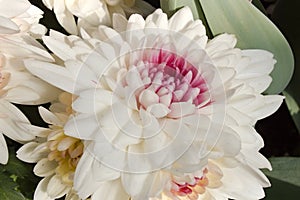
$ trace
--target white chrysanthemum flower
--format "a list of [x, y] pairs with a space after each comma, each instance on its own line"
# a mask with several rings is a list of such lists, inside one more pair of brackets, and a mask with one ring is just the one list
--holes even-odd
[[[70, 136], [90, 141], [76, 169], [74, 187], [82, 199], [92, 195], [92, 199], [139, 199], [160, 198], [161, 193], [167, 191], [171, 194], [185, 195], [190, 193], [180, 193], [180, 185], [200, 183], [204, 189], [206, 177], [218, 172], [217, 168], [224, 166], [216, 161], [223, 160], [225, 165], [235, 160], [242, 165], [242, 170], [237, 170], [236, 176], [243, 176], [240, 172], [246, 168], [251, 179], [252, 189], [259, 189], [259, 195], [250, 194], [249, 198], [263, 197], [263, 189], [267, 184], [260, 183], [259, 168], [268, 167], [268, 163], [258, 152], [258, 148], [252, 146], [245, 148], [243, 138], [256, 133], [253, 128], [256, 121], [273, 113], [282, 103], [282, 96], [261, 94], [271, 82], [269, 75], [275, 63], [271, 54], [262, 50], [242, 50], [235, 48], [236, 40], [233, 35], [223, 34], [211, 40], [206, 37], [205, 28], [200, 20], [193, 20], [191, 9], [183, 8], [170, 18], [159, 9], [144, 20], [141, 15], [136, 14], [131, 16], [128, 21], [121, 15], [113, 15], [113, 29], [101, 25], [95, 32], [82, 32], [83, 39], [76, 36], [68, 36], [52, 31], [49, 37], [43, 37], [44, 42], [52, 52], [64, 62], [64, 66], [45, 62], [31, 60], [26, 62], [27, 68], [34, 74], [54, 85], [79, 97], [72, 105], [76, 113], [65, 125], [65, 132]], [[225, 192], [223, 198], [238, 197]], [[112, 196], [107, 191], [109, 186], [115, 190]], [[244, 194], [249, 188], [243, 188], [236, 193]], [[258, 155], [261, 159], [257, 161], [253, 158]], [[217, 194], [219, 190], [212, 191]], [[201, 190], [197, 195], [201, 196]]]
[[[45, 103], [53, 100], [57, 98], [58, 90], [36, 77], [29, 73], [24, 66], [23, 59], [36, 58], [46, 60], [51, 60], [50, 57], [45, 57], [38, 55], [37, 51], [43, 52], [44, 50], [38, 45], [29, 47], [21, 38], [14, 41], [7, 38], [1, 38], [0, 34], [0, 41], [7, 42], [0, 44], [0, 99], [15, 103], [22, 104], [33, 105]], [[15, 49], [21, 46], [25, 48], [28, 47], [27, 49]], [[7, 51], [5, 51], [3, 47], [7, 47]], [[19, 45], [16, 44], [20, 41]], [[9, 53], [14, 50], [15, 52]], [[32, 51], [29, 49], [31, 47]]]
[[41, 128], [39, 132], [36, 132], [36, 139], [25, 144], [18, 150], [17, 157], [23, 161], [31, 163], [37, 163], [34, 168], [34, 174], [43, 178], [39, 183], [35, 191], [34, 198], [35, 200], [46, 199], [58, 199], [67, 194], [66, 199], [79, 200], [79, 198], [73, 190], [73, 178], [77, 164], [83, 152], [84, 147], [83, 142], [79, 139], [67, 136], [64, 133], [63, 127], [72, 112], [71, 106], [72, 100], [72, 96], [66, 93], [62, 93], [59, 98], [60, 102], [53, 105], [49, 110], [54, 110], [57, 112], [52, 112], [42, 107], [39, 107], [39, 111], [44, 121], [49, 124], [49, 128]]
[[0, 11], [1, 15], [0, 20], [0, 92], [0, 98], [14, 103], [25, 104], [39, 104], [51, 101], [57, 98], [57, 89], [55, 89], [39, 79], [30, 74], [24, 67], [23, 60], [28, 58], [32, 58], [40, 60], [51, 61], [53, 60], [51, 56], [44, 49], [32, 36], [38, 34], [43, 35], [46, 29], [40, 27], [38, 23], [39, 20], [42, 16], [42, 11], [32, 5], [26, 0], [1, 0], [0, 5], [6, 5], [0, 7]]
[[153, 7], [149, 4], [142, 0], [87, 0], [83, 1], [77, 0], [43, 0], [43, 2], [49, 9], [53, 10], [56, 16], [58, 21], [65, 30], [70, 33], [76, 35], [78, 32], [78, 30], [74, 16], [78, 18], [77, 24], [78, 22], [79, 27], [90, 28], [96, 28], [100, 25], [111, 25], [111, 18], [114, 13], [118, 13], [124, 16], [134, 13], [140, 13], [146, 15], [153, 11]]
[[252, 128], [252, 131], [243, 131], [241, 137], [241, 152], [233, 158], [227, 157], [223, 157], [216, 159], [209, 159], [208, 163], [202, 170], [202, 176], [198, 176], [194, 173], [186, 174], [185, 177], [177, 177], [171, 174], [169, 184], [167, 184], [160, 198], [150, 198], [150, 200], [193, 200], [216, 199], [220, 200], [235, 199], [260, 199], [264, 197], [264, 192], [262, 187], [269, 187], [270, 183], [264, 174], [258, 169], [263, 168], [271, 169], [271, 166], [268, 160], [261, 155], [258, 151], [263, 145], [263, 141], [260, 135]]
[[23, 104], [39, 104], [48, 102], [57, 98], [58, 90], [31, 74], [25, 69], [23, 60], [27, 58], [31, 58], [48, 61], [53, 60], [49, 54], [44, 49], [32, 36], [39, 37], [45, 33], [45, 28], [37, 23], [42, 16], [42, 11], [32, 5], [26, 0], [1, 0], [0, 3], [0, 61], [0, 104], [1, 108], [0, 113], [0, 133], [1, 141], [0, 146], [1, 158], [0, 163], [4, 164], [7, 163], [8, 157], [7, 147], [2, 133], [14, 140], [20, 142], [24, 142], [35, 138], [30, 133], [26, 133], [26, 129], [20, 126], [21, 123], [29, 123], [25, 116], [16, 108], [8, 102]]
[[1, 153], [0, 159], [0, 163], [5, 165], [8, 161], [8, 150], [5, 139], [2, 133], [3, 133], [8, 137], [18, 142], [23, 143], [34, 139], [35, 135], [38, 130], [34, 128], [29, 128], [31, 127], [27, 125], [31, 123], [29, 121], [21, 111], [12, 104], [2, 99], [0, 99], [0, 155]]
[[33, 36], [39, 37], [45, 34], [46, 28], [39, 23], [39, 19], [42, 18], [43, 11], [38, 8], [30, 4], [29, 0], [0, 0], [0, 14], [1, 12], [0, 21], [0, 34], [16, 34], [18, 33], [25, 34], [29, 33]]

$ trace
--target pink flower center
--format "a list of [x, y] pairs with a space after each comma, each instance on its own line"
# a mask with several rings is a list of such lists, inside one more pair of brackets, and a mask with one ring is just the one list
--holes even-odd
[[174, 195], [183, 197], [187, 197], [190, 199], [198, 199], [198, 197], [199, 195], [204, 193], [205, 191], [205, 187], [208, 186], [208, 179], [206, 176], [209, 170], [205, 169], [201, 178], [195, 177], [194, 178], [194, 182], [193, 184], [187, 183], [177, 183], [174, 181], [172, 182], [176, 185], [175, 186], [171, 191]]
[[[207, 96], [205, 95], [208, 90], [208, 88], [203, 78], [197, 68], [181, 56], [177, 55], [174, 53], [163, 50], [156, 51], [150, 50], [144, 52], [144, 56], [143, 61], [145, 65], [138, 68], [141, 78], [145, 84], [143, 89], [148, 89], [156, 93], [159, 99], [159, 103], [164, 103], [168, 108], [172, 103], [179, 102], [191, 102], [196, 106], [201, 107], [207, 105]], [[148, 78], [148, 82], [144, 81]], [[205, 105], [202, 104], [206, 101]]]

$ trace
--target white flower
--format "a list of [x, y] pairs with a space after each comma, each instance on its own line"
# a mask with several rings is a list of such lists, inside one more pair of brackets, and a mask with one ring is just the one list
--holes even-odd
[[[57, 89], [55, 89], [39, 79], [30, 74], [24, 67], [23, 60], [27, 58], [31, 58], [48, 61], [53, 61], [52, 57], [44, 49], [31, 35], [43, 34], [45, 29], [39, 31], [40, 27], [38, 22], [42, 15], [42, 11], [35, 7], [25, 0], [0, 0], [0, 11], [1, 15], [0, 20], [0, 92], [0, 98], [14, 103], [25, 104], [39, 104], [51, 101], [57, 98]], [[7, 8], [14, 8], [13, 10]]]
[[43, 107], [39, 107], [39, 111], [44, 121], [49, 124], [49, 128], [45, 129], [41, 128], [35, 135], [36, 139], [25, 144], [18, 150], [17, 157], [23, 161], [31, 163], [37, 163], [34, 168], [34, 174], [43, 178], [39, 183], [35, 191], [34, 198], [35, 200], [46, 199], [57, 199], [67, 194], [66, 199], [80, 199], [73, 190], [73, 178], [77, 164], [83, 152], [83, 143], [81, 140], [67, 136], [64, 133], [63, 127], [69, 116], [73, 112], [70, 108], [72, 101], [72, 96], [66, 93], [62, 93], [59, 98], [60, 102], [53, 105], [50, 109], [58, 111], [58, 113], [53, 113]]
[[28, 72], [24, 66], [23, 59], [27, 58], [31, 58], [48, 61], [52, 60], [51, 56], [43, 48], [32, 36], [38, 37], [45, 33], [45, 28], [37, 23], [41, 17], [42, 11], [31, 5], [28, 1], [18, 0], [1, 0], [0, 3], [0, 61], [0, 103], [1, 108], [0, 112], [1, 150], [0, 148], [1, 158], [0, 162], [3, 164], [7, 163], [8, 157], [7, 147], [2, 133], [8, 137], [19, 142], [23, 142], [34, 139], [34, 136], [21, 126], [20, 123], [30, 123], [23, 114], [9, 102], [21, 104], [39, 104], [48, 102], [57, 98], [58, 90]]
[[[216, 159], [209, 159], [208, 164], [203, 168], [203, 172], [201, 176], [194, 175], [197, 173], [186, 174], [185, 177], [180, 177], [172, 176], [170, 182], [166, 185], [165, 189], [160, 198], [151, 198], [151, 200], [174, 200], [172, 199], [183, 200], [196, 199], [194, 200], [210, 199], [227, 200], [228, 198], [233, 199], [260, 199], [264, 197], [264, 192], [262, 187], [269, 187], [270, 183], [264, 174], [258, 169], [263, 168], [271, 169], [271, 166], [268, 160], [261, 155], [258, 151], [263, 145], [263, 141], [259, 134], [255, 132], [254, 128], [251, 130], [241, 132], [241, 140], [242, 144], [240, 153], [233, 158], [223, 157]], [[244, 191], [252, 191], [248, 193]]]
[[29, 33], [33, 36], [37, 37], [45, 34], [46, 28], [39, 23], [39, 19], [43, 17], [42, 16], [43, 12], [35, 6], [31, 5], [28, 0], [0, 0], [0, 14], [1, 12], [0, 21], [0, 34], [15, 34], [20, 33], [25, 34]]
[[[89, 141], [77, 167], [74, 180], [74, 188], [82, 199], [91, 196], [103, 199], [140, 199], [159, 198], [162, 192], [169, 191], [174, 194], [172, 183], [181, 184], [193, 184], [214, 172], [211, 168], [223, 167], [217, 161], [222, 160], [237, 161], [243, 167], [250, 168], [256, 171], [266, 166], [265, 161], [256, 163], [252, 155], [259, 155], [257, 146], [244, 147], [244, 137], [255, 133], [253, 127], [256, 121], [273, 113], [282, 102], [282, 96], [261, 94], [271, 82], [269, 75], [275, 64], [271, 54], [262, 50], [242, 50], [235, 48], [236, 40], [234, 36], [226, 34], [221, 35], [209, 41], [205, 33], [205, 29], [200, 20], [193, 20], [191, 9], [183, 8], [168, 20], [167, 16], [158, 9], [144, 20], [141, 15], [136, 14], [131, 16], [128, 21], [121, 15], [113, 15], [113, 29], [101, 25], [95, 32], [81, 32], [83, 39], [75, 36], [68, 36], [52, 31], [49, 36], [42, 39], [49, 49], [64, 62], [64, 66], [40, 61], [27, 61], [26, 66], [33, 74], [66, 91], [78, 96], [72, 107], [76, 112], [65, 126], [65, 134]], [[253, 194], [252, 199], [263, 196], [262, 187], [267, 186], [258, 181], [257, 174], [250, 172], [252, 185], [257, 184], [253, 189], [259, 189], [259, 195]], [[110, 197], [108, 193], [100, 192], [107, 188], [107, 184], [116, 186], [119, 195]], [[224, 198], [235, 197], [226, 192]], [[248, 190], [243, 188], [240, 194]], [[225, 181], [229, 188], [231, 183]], [[236, 176], [241, 176], [238, 170]], [[212, 191], [217, 194], [220, 190]]]
[[[1, 38], [0, 34], [0, 41], [7, 42], [6, 44], [4, 43], [0, 44], [0, 99], [15, 103], [22, 104], [26, 104], [33, 105], [45, 103], [53, 100], [57, 98], [58, 90], [36, 77], [31, 74], [26, 70], [24, 66], [23, 59], [30, 58], [40, 58], [44, 59], [43, 57], [34, 52], [30, 52], [28, 44], [25, 43], [21, 44], [25, 40], [15, 38], [17, 41], [13, 41], [7, 38]], [[43, 50], [38, 46], [32, 47], [33, 51], [37, 50], [42, 52]], [[28, 47], [27, 49], [16, 49], [19, 41], [19, 45], [25, 48]], [[13, 55], [9, 52], [10, 48], [14, 49]], [[1, 46], [7, 47], [6, 53]]]
[[77, 34], [78, 29], [75, 21], [74, 16], [78, 17], [78, 23], [79, 27], [90, 28], [96, 28], [100, 25], [111, 25], [111, 18], [114, 13], [118, 13], [123, 15], [135, 13], [136, 12], [145, 14], [145, 15], [153, 11], [153, 7], [148, 4], [142, 0], [87, 0], [83, 1], [77, 0], [43, 0], [43, 2], [49, 9], [53, 10], [56, 16], [58, 21], [66, 31], [72, 34]]
[[29, 141], [35, 138], [34, 134], [35, 134], [37, 130], [28, 126], [30, 123], [23, 113], [17, 108], [12, 104], [2, 99], [0, 99], [0, 155], [1, 153], [0, 159], [0, 163], [2, 164], [6, 164], [8, 160], [8, 150], [5, 139], [3, 135], [3, 133], [8, 137], [18, 142], [22, 143], [28, 141]]

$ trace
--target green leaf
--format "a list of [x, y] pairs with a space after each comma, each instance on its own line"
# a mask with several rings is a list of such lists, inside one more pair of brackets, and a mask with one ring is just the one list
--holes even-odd
[[256, 6], [259, 10], [265, 14], [266, 14], [266, 11], [263, 5], [260, 0], [252, 0], [252, 4]]
[[198, 12], [200, 5], [198, 0], [161, 0], [161, 7], [166, 13], [170, 13], [172, 14], [177, 10], [185, 6], [186, 6], [190, 7], [194, 17], [194, 19], [199, 19], [200, 17], [200, 13]]
[[292, 116], [298, 113], [299, 113], [299, 106], [297, 102], [295, 100], [288, 92], [284, 91], [283, 92], [284, 97], [285, 95], [285, 100], [289, 110]]
[[300, 158], [298, 157], [273, 157], [275, 158], [270, 158], [270, 161], [272, 165], [273, 169], [272, 171], [264, 171], [266, 175], [288, 183], [293, 184], [297, 186], [300, 186]]
[[[26, 177], [30, 177], [32, 172], [32, 169], [27, 166], [29, 165], [27, 165], [21, 161], [16, 158], [11, 152], [10, 155], [8, 165], [4, 166], [5, 170], [6, 171], [10, 174], [16, 176], [18, 180], [18, 178], [25, 179]], [[9, 151], [12, 152], [12, 151], [13, 150]]]
[[266, 196], [264, 199], [265, 200], [286, 200], [284, 199], [290, 200], [294, 200], [299, 198], [299, 195], [300, 187], [296, 186], [292, 184], [286, 183], [288, 182], [281, 181], [277, 179], [269, 177], [269, 179], [271, 183], [272, 186], [269, 188], [265, 188]]
[[284, 97], [285, 95], [285, 100], [290, 113], [292, 118], [293, 118], [293, 120], [299, 132], [300, 132], [300, 110], [299, 106], [297, 102], [293, 96], [288, 93], [290, 92], [284, 91], [283, 92]]
[[271, 74], [273, 81], [269, 88], [268, 88], [265, 93], [272, 94], [280, 93], [286, 87], [292, 76], [294, 67], [294, 60], [291, 48], [285, 38], [274, 24], [260, 11], [254, 6], [246, 0], [199, 0], [210, 28], [214, 36], [225, 32], [235, 34], [238, 40], [237, 47], [244, 49], [264, 49], [273, 53], [277, 62], [273, 71]]
[[13, 179], [9, 177], [10, 176], [2, 171], [0, 174], [0, 199], [3, 200], [25, 200], [25, 198], [17, 189], [18, 185]]
[[201, 19], [205, 27], [206, 27], [207, 35], [211, 38], [212, 35], [208, 25], [199, 1], [200, 0], [160, 0], [160, 4], [163, 11], [168, 14], [169, 17], [182, 7], [187, 6], [190, 8], [193, 14], [194, 19]]
[[0, 200], [7, 200], [32, 199], [34, 192], [40, 178], [34, 175], [33, 170], [33, 165], [31, 164], [25, 163], [18, 159], [15, 155], [16, 153], [15, 148], [20, 146], [19, 144], [8, 138], [6, 138], [9, 149], [9, 162], [5, 165], [0, 165]]

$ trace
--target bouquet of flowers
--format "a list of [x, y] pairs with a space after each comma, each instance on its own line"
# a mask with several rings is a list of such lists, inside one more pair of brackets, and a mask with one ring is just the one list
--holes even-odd
[[[293, 53], [286, 39], [266, 15], [273, 11], [271, 6], [266, 10], [261, 1], [235, 0], [177, 0], [171, 1], [113, 0], [0, 0], [0, 158], [1, 168], [0, 183], [0, 199], [69, 200], [185, 200], [260, 199], [265, 196], [264, 188], [272, 185], [261, 169], [272, 169], [270, 161], [259, 152], [265, 143], [254, 127], [258, 121], [271, 115], [279, 108], [285, 98], [297, 125], [299, 124], [296, 89], [293, 85], [298, 80], [293, 80], [289, 87], [285, 90], [292, 77], [294, 66]], [[298, 167], [300, 162], [297, 158], [286, 157], [274, 160], [274, 166], [283, 161], [293, 163]], [[290, 173], [291, 183], [300, 185], [295, 173]], [[277, 178], [276, 173], [264, 172]]]

